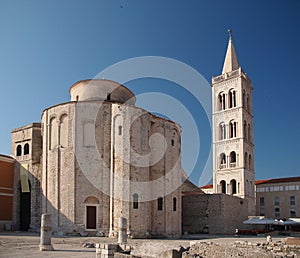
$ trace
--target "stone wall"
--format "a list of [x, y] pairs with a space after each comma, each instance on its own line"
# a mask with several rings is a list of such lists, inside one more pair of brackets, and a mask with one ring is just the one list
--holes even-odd
[[[118, 221], [121, 216], [128, 219], [128, 231], [132, 237], [146, 237], [150, 235], [179, 236], [181, 232], [181, 188], [180, 131], [179, 126], [173, 122], [153, 115], [142, 109], [129, 105], [104, 101], [81, 101], [60, 104], [49, 108], [44, 111], [42, 116], [43, 132], [43, 181], [42, 186], [44, 199], [43, 204], [43, 211], [52, 214], [53, 231], [68, 233], [73, 231], [101, 231], [106, 235], [116, 236], [118, 230]], [[96, 228], [89, 230], [87, 226], [87, 206], [96, 206]], [[157, 200], [160, 195], [163, 199], [163, 209], [158, 211]], [[133, 194], [138, 194], [138, 208], [133, 208]]]
[[236, 197], [223, 194], [206, 194], [188, 193], [183, 195], [182, 202], [183, 232], [194, 233], [226, 234], [231, 234], [235, 233], [235, 228], [243, 228], [243, 221], [247, 219], [248, 211], [248, 204], [246, 200]]

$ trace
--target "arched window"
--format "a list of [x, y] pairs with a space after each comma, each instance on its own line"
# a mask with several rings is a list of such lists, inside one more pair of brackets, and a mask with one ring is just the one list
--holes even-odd
[[53, 117], [52, 119], [51, 117], [50, 124], [50, 137], [49, 141], [50, 143], [49, 148], [50, 150], [54, 148], [57, 148], [58, 142], [58, 125], [55, 117]]
[[230, 182], [231, 189], [231, 193], [232, 195], [237, 193], [237, 184], [235, 179], [232, 179]]
[[248, 141], [251, 142], [251, 127], [249, 123], [248, 126]]
[[221, 153], [220, 158], [220, 169], [226, 168], [226, 155], [223, 153]]
[[220, 181], [221, 194], [222, 193], [226, 193], [226, 184], [225, 180], [224, 180]]
[[136, 193], [134, 194], [133, 195], [133, 209], [138, 209], [138, 194]]
[[177, 209], [177, 200], [175, 196], [173, 199], [173, 211], [176, 211]]
[[237, 122], [236, 122], [232, 120], [232, 122], [231, 120], [229, 124], [230, 128], [230, 138], [233, 138], [237, 136]]
[[59, 137], [60, 137], [59, 141], [60, 147], [65, 148], [68, 146], [68, 118], [66, 114], [65, 114], [61, 116], [60, 121], [60, 128], [59, 126], [60, 132]]
[[27, 142], [24, 146], [24, 155], [28, 155], [29, 153], [29, 145]]
[[247, 140], [247, 123], [244, 119], [244, 124], [243, 129], [244, 139]]
[[160, 196], [157, 200], [157, 209], [159, 210], [163, 210], [163, 198], [161, 197]]
[[221, 92], [218, 96], [219, 104], [219, 110], [225, 110], [226, 106], [226, 104], [225, 106], [226, 100], [225, 93]]
[[247, 94], [246, 105], [247, 105], [247, 109], [250, 113], [250, 109], [249, 98], [249, 94]]
[[219, 127], [220, 129], [220, 135], [219, 139], [221, 140], [226, 139], [226, 125], [223, 123], [221, 123]]
[[230, 154], [230, 167], [236, 167], [236, 155], [235, 151], [232, 151]]
[[229, 90], [229, 100], [228, 98], [229, 104], [229, 108], [230, 108], [236, 107], [236, 91], [234, 89], [230, 89], [232, 90]]
[[249, 167], [248, 165], [250, 171], [252, 168], [252, 158], [251, 154], [249, 154], [249, 158], [248, 163], [249, 161]]
[[243, 107], [246, 108], [246, 94], [244, 89], [243, 91], [243, 100], [242, 98], [243, 103]]
[[22, 154], [22, 146], [20, 145], [18, 145], [16, 149], [16, 156], [21, 156]]
[[245, 152], [244, 157], [244, 168], [247, 169], [248, 167], [248, 154], [249, 153]]

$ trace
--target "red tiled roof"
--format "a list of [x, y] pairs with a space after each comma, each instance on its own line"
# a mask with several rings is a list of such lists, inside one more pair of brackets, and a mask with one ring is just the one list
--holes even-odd
[[260, 180], [256, 180], [255, 183], [257, 185], [264, 184], [281, 183], [298, 182], [300, 182], [300, 177], [291, 177], [287, 178], [278, 178], [272, 179]]
[[211, 184], [206, 185], [199, 188], [201, 189], [208, 189], [213, 188], [213, 185]]
[[0, 154], [0, 157], [9, 158], [7, 159], [12, 159], [13, 161], [14, 158], [10, 156], [2, 154]]
[[[255, 185], [265, 184], [280, 183], [298, 182], [300, 182], [300, 177], [291, 177], [287, 178], [279, 178], [269, 179], [255, 180]], [[213, 185], [211, 184], [206, 185], [199, 188], [201, 189], [209, 189], [213, 188]]]

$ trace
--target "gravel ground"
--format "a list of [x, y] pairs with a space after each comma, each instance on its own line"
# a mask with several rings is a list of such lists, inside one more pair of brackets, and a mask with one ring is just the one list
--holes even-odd
[[[15, 257], [31, 258], [42, 257], [84, 257], [95, 257], [95, 248], [85, 248], [81, 246], [85, 243], [113, 243], [117, 240], [101, 237], [53, 237], [52, 240], [54, 251], [46, 252], [39, 252], [39, 235], [31, 233], [18, 232], [0, 233], [0, 257], [10, 258]], [[199, 235], [197, 236], [193, 236], [192, 239], [169, 240], [165, 239], [130, 239], [128, 243], [133, 247], [132, 253], [138, 255], [145, 255], [155, 257], [162, 252], [166, 250], [178, 248], [180, 246], [186, 247], [190, 246], [190, 242], [195, 240], [204, 242], [209, 241], [223, 245], [228, 245], [238, 240], [253, 242], [261, 242], [265, 241], [265, 237], [244, 237], [236, 238], [232, 236], [223, 236]]]

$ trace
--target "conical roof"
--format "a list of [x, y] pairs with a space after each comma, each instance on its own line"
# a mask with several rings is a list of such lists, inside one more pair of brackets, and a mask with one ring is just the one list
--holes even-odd
[[233, 42], [232, 35], [232, 31], [230, 30], [228, 30], [230, 35], [226, 54], [223, 67], [222, 74], [233, 71], [239, 68], [240, 67], [236, 53]]

